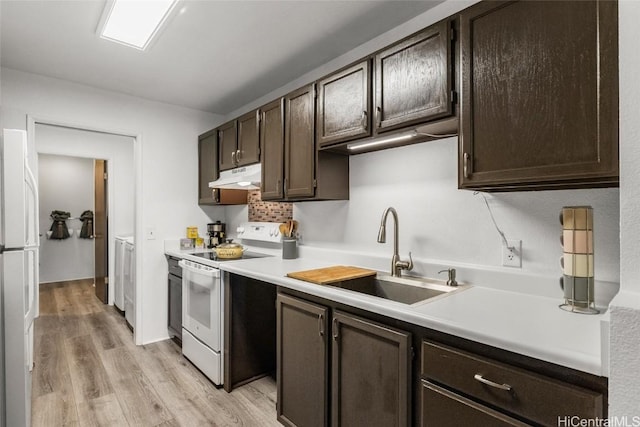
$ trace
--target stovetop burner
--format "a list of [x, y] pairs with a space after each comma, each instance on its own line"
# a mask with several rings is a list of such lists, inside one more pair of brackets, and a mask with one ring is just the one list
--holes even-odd
[[190, 255], [202, 258], [220, 262], [247, 259], [270, 257], [271, 255], [248, 251], [245, 251], [241, 258], [227, 259], [229, 258], [218, 258], [216, 252], [208, 252], [194, 253]]

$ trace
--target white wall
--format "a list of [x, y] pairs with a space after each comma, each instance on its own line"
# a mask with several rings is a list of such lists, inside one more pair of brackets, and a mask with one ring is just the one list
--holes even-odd
[[610, 353], [610, 374], [609, 381], [610, 415], [619, 416], [640, 416], [640, 235], [640, 146], [638, 142], [640, 138], [640, 83], [637, 76], [640, 69], [640, 51], [637, 46], [640, 35], [640, 2], [626, 0], [619, 3], [619, 28], [620, 144], [621, 180], [620, 192], [621, 248], [621, 291], [611, 304]]
[[[108, 184], [107, 188], [108, 204], [108, 216], [109, 236], [108, 240], [109, 254], [109, 267], [108, 273], [110, 278], [109, 303], [113, 304], [114, 288], [115, 235], [133, 235], [134, 225], [134, 185], [135, 180], [134, 167], [134, 139], [130, 137], [48, 125], [36, 124], [35, 129], [35, 135], [36, 151], [40, 153], [50, 153], [75, 156], [92, 159], [96, 158], [107, 160]], [[40, 217], [41, 223], [48, 218], [48, 212], [46, 218]], [[91, 206], [93, 206], [93, 192], [91, 198]], [[91, 180], [93, 190], [93, 174]], [[39, 171], [40, 177], [44, 175]]]
[[[142, 302], [136, 318], [136, 343], [141, 344], [167, 338], [167, 270], [163, 244], [163, 239], [173, 239], [184, 234], [186, 225], [196, 225], [203, 229], [210, 220], [208, 215], [216, 215], [216, 208], [205, 211], [197, 206], [197, 136], [220, 123], [220, 117], [212, 114], [122, 95], [68, 82], [3, 68], [1, 76], [3, 126], [26, 129], [26, 115], [32, 115], [40, 121], [71, 124], [81, 128], [98, 129], [138, 137], [134, 150], [136, 181], [129, 184], [136, 187], [135, 198], [138, 296]], [[143, 235], [147, 228], [155, 229], [155, 240], [144, 240]]]
[[82, 239], [78, 237], [82, 222], [77, 219], [66, 220], [67, 228], [74, 231], [72, 236], [64, 240], [46, 239], [46, 231], [50, 229], [53, 222], [50, 217], [51, 211], [58, 210], [69, 212], [72, 218], [77, 218], [86, 210], [94, 210], [94, 163], [92, 159], [74, 157], [40, 154], [38, 158], [38, 175], [40, 223], [40, 229], [43, 236], [40, 247], [40, 283], [53, 282], [94, 277], [94, 241], [90, 239]]
[[[346, 202], [329, 202], [295, 203], [293, 216], [301, 222], [306, 244], [339, 244], [363, 251], [392, 255], [392, 236], [388, 233], [388, 244], [377, 244], [376, 239], [382, 213], [387, 206], [394, 206], [398, 212], [400, 223], [400, 247], [403, 258], [410, 250], [415, 258], [429, 260], [439, 264], [459, 265], [464, 264], [499, 270], [513, 270], [502, 266], [502, 241], [492, 222], [482, 195], [463, 190], [457, 190], [457, 137], [350, 157], [350, 200]], [[522, 273], [547, 278], [559, 295], [558, 278], [561, 274], [559, 259], [562, 249], [559, 239], [561, 227], [558, 221], [558, 213], [563, 205], [590, 205], [594, 207], [596, 262], [595, 270], [598, 280], [618, 282], [619, 275], [618, 189], [502, 193], [486, 194], [496, 220], [508, 239], [522, 240], [523, 258]], [[513, 283], [514, 290], [518, 290], [518, 283]]]

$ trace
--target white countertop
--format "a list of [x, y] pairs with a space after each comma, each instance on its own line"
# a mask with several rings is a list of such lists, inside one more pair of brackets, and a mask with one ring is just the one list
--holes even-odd
[[[410, 323], [553, 363], [600, 376], [607, 376], [606, 358], [603, 354], [601, 338], [601, 321], [608, 322], [608, 314], [584, 315], [566, 312], [558, 308], [560, 301], [556, 298], [545, 297], [477, 286], [455, 292], [443, 298], [436, 298], [420, 304], [409, 305], [328, 286], [322, 286], [286, 277], [287, 273], [331, 266], [334, 262], [303, 258], [284, 260], [278, 256], [219, 263], [221, 270], [242, 275], [369, 311]], [[198, 259], [182, 251], [166, 250], [167, 254], [198, 261]]]

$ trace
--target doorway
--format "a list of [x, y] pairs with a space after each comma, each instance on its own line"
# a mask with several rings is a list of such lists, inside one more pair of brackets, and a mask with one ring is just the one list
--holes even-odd
[[94, 257], [94, 288], [96, 297], [104, 304], [108, 304], [109, 299], [108, 256], [108, 214], [107, 198], [108, 185], [107, 160], [94, 159], [94, 201], [95, 213], [93, 217]]
[[107, 161], [102, 159], [90, 159], [81, 157], [38, 154], [38, 166], [40, 202], [39, 216], [42, 237], [40, 251], [40, 283], [63, 282], [73, 280], [92, 279], [96, 297], [104, 304], [108, 304], [108, 248]]
[[[77, 179], [82, 182], [89, 182], [91, 189], [90, 198], [93, 214], [94, 237], [83, 255], [91, 260], [84, 263], [92, 266], [91, 274], [78, 275], [66, 279], [91, 277], [92, 281], [96, 277], [96, 290], [98, 297], [108, 304], [114, 304], [114, 287], [115, 235], [134, 235], [135, 212], [134, 183], [136, 179], [134, 163], [134, 146], [135, 138], [120, 135], [55, 125], [42, 124], [36, 121], [33, 125], [34, 145], [38, 156], [49, 155], [78, 159], [87, 162], [86, 168], [90, 168], [90, 174], [86, 175], [86, 179]], [[40, 209], [40, 225], [42, 235], [50, 225], [50, 211]], [[60, 200], [71, 199], [75, 183], [63, 186]], [[104, 194], [96, 200], [99, 190], [102, 183], [104, 187]], [[57, 263], [65, 263], [62, 254], [57, 254]], [[72, 218], [84, 211], [76, 208], [76, 213], [72, 213]], [[52, 281], [45, 275], [40, 282]], [[71, 227], [79, 228], [80, 221], [74, 220], [76, 224]], [[53, 243], [43, 237], [43, 244]], [[83, 240], [74, 234], [74, 240]], [[101, 214], [101, 203], [105, 213]], [[65, 280], [58, 275], [57, 280]], [[67, 265], [66, 270], [73, 270]], [[45, 262], [44, 256], [40, 257]]]

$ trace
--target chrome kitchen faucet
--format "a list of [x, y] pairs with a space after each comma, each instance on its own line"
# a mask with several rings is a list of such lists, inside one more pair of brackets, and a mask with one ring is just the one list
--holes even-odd
[[386, 243], [386, 223], [389, 212], [391, 212], [394, 220], [394, 253], [391, 262], [391, 276], [400, 277], [402, 270], [412, 270], [413, 266], [413, 260], [412, 262], [411, 252], [409, 252], [409, 261], [403, 261], [400, 259], [399, 252], [398, 236], [399, 224], [398, 216], [396, 210], [392, 207], [388, 207], [383, 213], [377, 240], [378, 243]]

